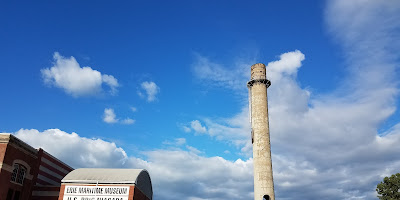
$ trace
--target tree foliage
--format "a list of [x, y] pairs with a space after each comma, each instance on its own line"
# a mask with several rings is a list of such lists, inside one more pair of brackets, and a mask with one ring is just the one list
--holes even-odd
[[377, 189], [376, 190], [378, 194], [378, 198], [381, 200], [400, 200], [400, 173], [396, 173], [398, 174], [393, 174], [393, 175], [389, 177], [385, 177], [382, 182], [377, 185]]

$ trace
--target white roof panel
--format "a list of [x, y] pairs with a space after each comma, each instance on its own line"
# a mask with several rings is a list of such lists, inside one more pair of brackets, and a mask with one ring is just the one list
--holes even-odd
[[79, 168], [81, 169], [76, 169], [67, 174], [62, 180], [62, 183], [69, 183], [92, 184], [133, 184], [148, 197], [152, 200], [152, 189], [151, 180], [149, 174], [146, 170], [142, 169], [116, 169], [94, 168]]

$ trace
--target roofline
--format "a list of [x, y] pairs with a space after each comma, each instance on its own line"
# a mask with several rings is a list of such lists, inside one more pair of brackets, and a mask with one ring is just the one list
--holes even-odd
[[[12, 134], [7, 133], [5, 134], [1, 133], [0, 136], [0, 143], [9, 143], [17, 145], [21, 147], [31, 153], [37, 156], [37, 154], [39, 150], [37, 149], [36, 149], [23, 141]], [[1, 137], [2, 136], [4, 137]]]
[[[133, 181], [112, 181], [94, 180], [63, 180], [66, 178], [64, 177], [61, 181], [61, 183], [80, 183], [97, 184], [133, 184], [137, 185], [137, 176], [136, 179]], [[151, 184], [151, 178], [149, 172], [145, 169], [136, 169], [141, 171], [138, 174], [138, 176], [143, 173], [147, 173], [148, 177], [149, 175], [150, 182]], [[115, 169], [113, 168], [77, 168], [79, 169], [75, 169], [72, 171], [76, 170], [81, 169]], [[72, 172], [71, 170], [70, 174]], [[119, 168], [122, 169], [124, 168]], [[118, 169], [117, 167], [116, 169]]]

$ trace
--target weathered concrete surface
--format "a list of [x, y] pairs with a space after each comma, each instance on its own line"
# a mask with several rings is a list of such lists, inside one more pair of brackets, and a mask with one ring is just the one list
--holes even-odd
[[266, 84], [266, 70], [264, 64], [259, 63], [252, 66], [251, 69], [251, 80], [253, 80], [249, 86], [251, 105], [251, 118], [253, 141], [253, 151], [254, 173], [254, 200], [262, 200], [265, 195], [268, 195], [270, 200], [275, 200], [273, 178], [271, 154], [271, 150], [269, 130], [268, 112], [267, 91], [268, 84]]

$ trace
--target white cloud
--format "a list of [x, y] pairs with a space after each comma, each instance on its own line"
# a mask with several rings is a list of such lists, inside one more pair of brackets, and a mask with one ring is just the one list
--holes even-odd
[[292, 75], [296, 75], [298, 70], [301, 66], [302, 64], [301, 62], [305, 59], [305, 55], [301, 52], [298, 50], [294, 50], [296, 51], [284, 53], [280, 56], [280, 60], [271, 62], [269, 63], [268, 64], [266, 68], [267, 72], [267, 78], [274, 82], [274, 81], [278, 81], [281, 80], [283, 75], [291, 76]]
[[207, 129], [203, 126], [201, 124], [198, 120], [195, 120], [190, 123], [191, 129], [192, 129], [197, 133], [206, 133], [207, 131]]
[[203, 152], [192, 146], [186, 145], [186, 149], [190, 152], [196, 154], [198, 154], [203, 153]]
[[53, 155], [74, 168], [83, 167], [118, 167], [123, 166], [128, 159], [127, 155], [123, 149], [119, 147], [117, 147], [115, 143], [105, 141], [100, 139], [80, 137], [77, 133], [67, 133], [58, 129], [49, 129], [42, 132], [35, 129], [22, 129], [14, 133], [15, 136], [27, 143], [36, 148], [41, 148]]
[[103, 121], [110, 124], [115, 123], [119, 123], [128, 125], [136, 123], [134, 122], [136, 121], [130, 118], [126, 118], [121, 120], [122, 119], [117, 118], [113, 108], [105, 108], [103, 116]]
[[302, 113], [308, 110], [309, 99], [311, 92], [306, 89], [301, 88], [296, 79], [298, 69], [302, 66], [301, 62], [305, 59], [305, 55], [297, 49], [296, 51], [284, 53], [280, 56], [280, 60], [271, 62], [268, 63], [266, 68], [267, 72], [267, 76], [271, 81], [273, 85], [268, 89], [269, 103], [272, 111], [281, 112], [287, 112]]
[[130, 107], [131, 111], [133, 112], [137, 112], [137, 108], [135, 107]]
[[152, 102], [156, 100], [157, 99], [156, 95], [160, 92], [160, 88], [153, 82], [148, 82], [146, 81], [141, 83], [141, 88], [146, 94], [147, 95], [143, 94], [141, 91], [138, 91], [138, 95], [144, 98], [145, 96], [148, 102]]
[[120, 122], [123, 124], [129, 124], [127, 125], [131, 124], [134, 124], [135, 122], [136, 121], [130, 118], [125, 118], [127, 119], [124, 119]]
[[221, 140], [228, 141], [232, 144], [239, 148], [240, 147], [243, 154], [247, 155], [251, 155], [252, 148], [251, 145], [251, 139], [250, 132], [251, 128], [249, 122], [248, 115], [249, 115], [247, 107], [244, 107], [240, 113], [231, 118], [205, 118], [202, 120], [205, 125], [203, 126], [199, 120], [194, 120], [190, 123], [191, 129], [187, 127], [190, 130], [186, 132], [189, 132], [193, 129], [195, 133], [200, 133], [209, 135], [217, 140]]
[[154, 190], [156, 194], [155, 199], [165, 199], [169, 200], [182, 199], [208, 199], [212, 200], [225, 199], [252, 199], [252, 186], [253, 182], [252, 173], [252, 159], [244, 161], [239, 159], [235, 161], [230, 161], [226, 160], [221, 157], [207, 157], [201, 156], [194, 152], [179, 150], [158, 150], [146, 152], [147, 160], [145, 161], [135, 158], [130, 159], [131, 164], [136, 168], [148, 168], [153, 182]]
[[190, 123], [177, 123], [177, 127], [182, 130], [182, 131], [186, 133], [190, 133], [192, 130], [190, 126]]
[[163, 144], [178, 146], [182, 146], [182, 145], [186, 144], [186, 139], [184, 138], [176, 138], [172, 141], [164, 141]]
[[187, 133], [191, 132], [191, 129], [190, 128], [186, 126], [183, 126], [181, 127], [183, 131]]
[[115, 123], [119, 121], [116, 117], [114, 110], [110, 108], [106, 108], [104, 111], [103, 117], [103, 121], [107, 123]]
[[177, 145], [182, 145], [186, 143], [186, 139], [184, 138], [176, 138], [175, 140]]
[[176, 138], [172, 141], [164, 141], [163, 144], [167, 145], [171, 145], [171, 146], [167, 148], [170, 149], [172, 148], [175, 152], [177, 150], [181, 151], [182, 150], [176, 147], [183, 147], [183, 145], [185, 145], [184, 148], [185, 147], [187, 151], [192, 153], [195, 154], [199, 154], [203, 153], [203, 152], [192, 146], [188, 145], [187, 146], [187, 142], [185, 138]]
[[46, 84], [58, 87], [64, 89], [65, 92], [75, 97], [95, 95], [103, 92], [102, 85], [104, 83], [110, 87], [110, 93], [115, 94], [119, 85], [117, 80], [111, 75], [104, 74], [102, 75], [99, 71], [95, 70], [90, 67], [81, 67], [74, 57], [66, 58], [62, 56], [56, 51], [53, 56], [54, 62], [52, 67], [50, 68], [41, 69], [41, 73], [44, 81]]
[[110, 88], [110, 93], [114, 95], [115, 94], [117, 93], [117, 89], [116, 89], [119, 85], [117, 79], [115, 79], [112, 75], [108, 75], [104, 74], [102, 76], [102, 81], [107, 84]]

